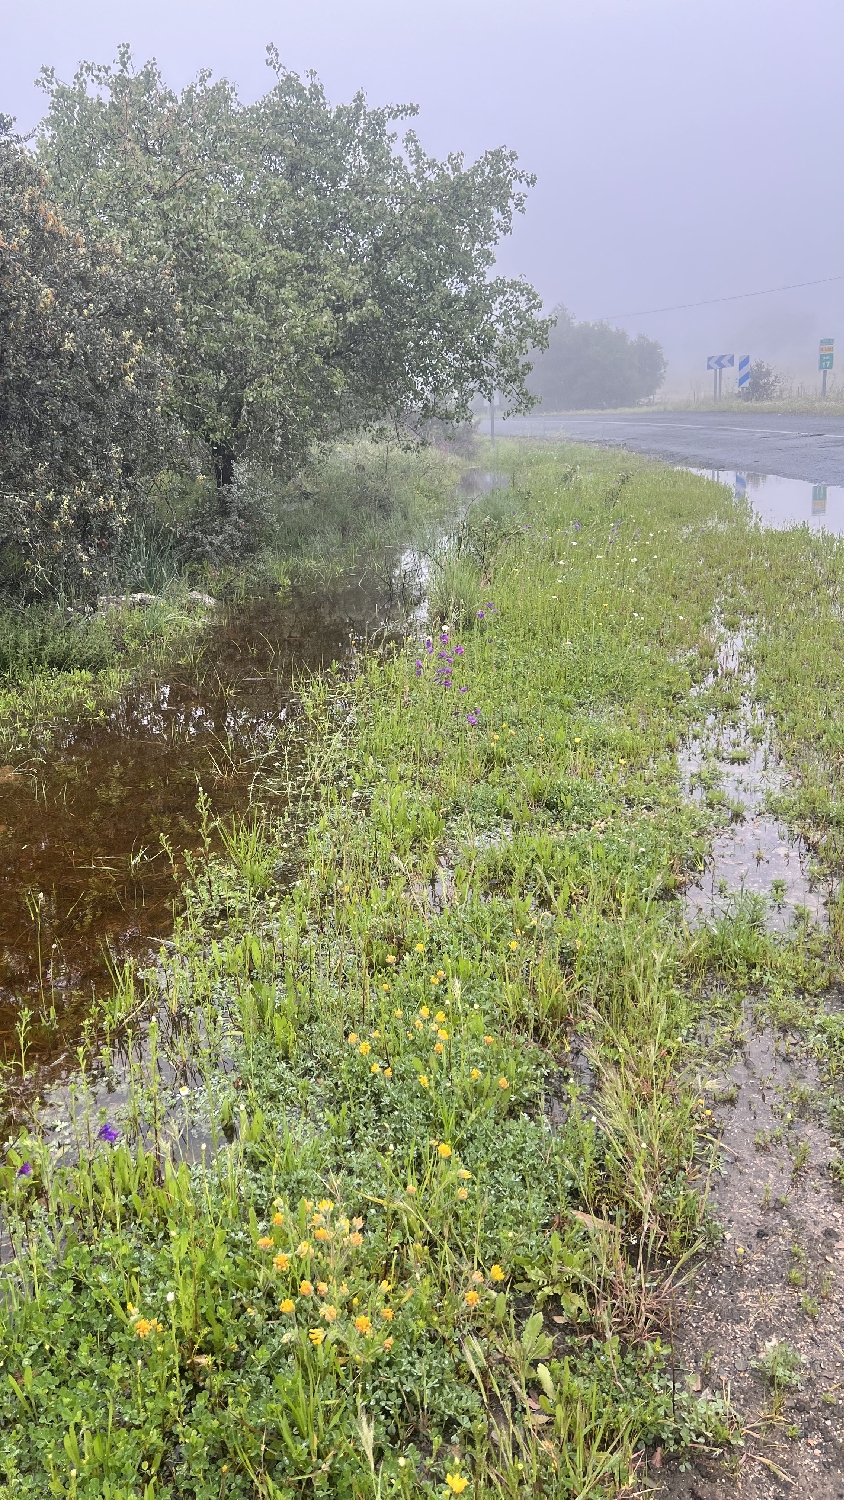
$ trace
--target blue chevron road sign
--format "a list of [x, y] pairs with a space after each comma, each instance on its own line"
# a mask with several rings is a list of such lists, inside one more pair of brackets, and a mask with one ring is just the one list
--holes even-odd
[[710, 355], [707, 360], [707, 370], [720, 370], [734, 365], [734, 354]]
[[742, 389], [748, 385], [750, 381], [750, 355], [739, 357], [738, 368], [738, 376], [737, 385], [738, 389]]

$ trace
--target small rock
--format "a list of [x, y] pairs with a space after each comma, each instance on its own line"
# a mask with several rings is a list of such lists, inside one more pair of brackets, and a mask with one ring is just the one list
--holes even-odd
[[140, 592], [124, 595], [102, 595], [97, 598], [97, 613], [105, 613], [124, 608], [144, 608], [159, 602], [158, 596], [150, 593]]
[[197, 605], [207, 608], [215, 608], [218, 602], [216, 598], [200, 590], [192, 590], [187, 594], [188, 602]]

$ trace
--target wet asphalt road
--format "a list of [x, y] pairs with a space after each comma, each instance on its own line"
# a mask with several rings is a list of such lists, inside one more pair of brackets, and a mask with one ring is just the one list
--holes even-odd
[[660, 457], [672, 462], [708, 469], [779, 475], [816, 484], [844, 485], [844, 417], [799, 416], [685, 411], [681, 412], [533, 415], [496, 422], [496, 435], [544, 437], [609, 445]]

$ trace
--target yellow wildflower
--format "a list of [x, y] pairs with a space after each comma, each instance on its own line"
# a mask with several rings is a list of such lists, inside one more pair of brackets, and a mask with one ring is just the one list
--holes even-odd
[[440, 979], [438, 975], [432, 975], [430, 978], [430, 983], [435, 986], [438, 986]]
[[422, 1087], [427, 1089], [429, 1085], [429, 1081], [427, 1076], [423, 1074], [419, 1076], [419, 1082]]
[[257, 1241], [258, 1248], [266, 1250], [273, 1247], [273, 1241], [271, 1237], [267, 1236], [261, 1236]]
[[304, 1279], [300, 1283], [299, 1291], [301, 1296], [311, 1296], [314, 1290], [313, 1285], [310, 1280]]
[[467, 1478], [458, 1474], [452, 1474], [446, 1473], [446, 1483], [453, 1495], [460, 1495], [466, 1488], [469, 1482]]
[[490, 1274], [491, 1281], [500, 1283], [506, 1279], [506, 1273], [500, 1264], [496, 1263], [491, 1267]]
[[328, 1323], [333, 1323], [337, 1317], [337, 1308], [332, 1305], [326, 1305], [321, 1310], [320, 1316]]
[[492, 1035], [484, 1035], [484, 1041], [486, 1045], [492, 1045], [494, 1039]]
[[426, 1021], [430, 1015], [430, 1011], [428, 1007], [423, 1005], [420, 1009], [419, 1015]]
[[381, 1065], [376, 1060], [371, 1066], [370, 1070], [372, 1074], [380, 1073], [381, 1069]]
[[138, 1336], [145, 1339], [150, 1333], [163, 1332], [163, 1326], [158, 1320], [154, 1319], [139, 1318], [135, 1324], [135, 1331]]
[[287, 1297], [280, 1302], [279, 1309], [283, 1314], [292, 1314], [295, 1309], [295, 1304], [291, 1298]]
[[[391, 1349], [393, 1344], [393, 1337], [389, 1337], [384, 1340], [383, 1347], [388, 1353]], [[401, 1460], [398, 1461], [401, 1463]]]
[[371, 1331], [372, 1326], [370, 1318], [365, 1315], [361, 1315], [355, 1318], [354, 1324], [357, 1330], [367, 1336]]
[[441, 1024], [444, 1023], [446, 1018], [444, 1012], [441, 1010], [435, 1014], [434, 1019], [437, 1023]]
[[468, 1170], [464, 1168], [460, 1168], [457, 1174], [460, 1179], [465, 1180], [469, 1180], [472, 1174]]
[[364, 1040], [360, 1045], [358, 1050], [361, 1056], [367, 1056], [371, 1051], [370, 1041]]
[[438, 1041], [434, 1046], [434, 1050], [435, 1054], [439, 1055], [443, 1054], [443, 1043]]
[[320, 1227], [315, 1230], [315, 1238], [320, 1241], [325, 1241], [331, 1238], [330, 1233], [325, 1227]]
[[384, 1319], [388, 1321], [392, 1321], [394, 1316], [394, 1310], [390, 1307], [386, 1307], [382, 1309], [382, 1315]]
[[403, 1018], [403, 1011], [400, 1009], [394, 1009], [394, 1017], [399, 1019]]
[[473, 1289], [466, 1292], [465, 1301], [470, 1308], [475, 1308], [478, 1304], [480, 1299], [477, 1291]]
[[437, 1148], [438, 1154], [441, 1158], [446, 1159], [452, 1155], [452, 1148], [448, 1143], [440, 1142]]
[[383, 1279], [380, 1284], [380, 1290], [385, 1294], [389, 1292], [391, 1287], [391, 1283], [387, 1280]]
[[274, 1225], [279, 1226], [283, 1224], [284, 1220], [284, 1216], [281, 1212], [277, 1212], [273, 1215], [272, 1222]]
[[388, 954], [386, 958], [387, 965], [393, 965], [396, 961], [396, 956], [392, 954]]
[[325, 1331], [319, 1328], [309, 1329], [309, 1339], [312, 1344], [317, 1347], [321, 1345], [325, 1337]]
[[424, 943], [419, 942], [415, 944], [415, 951], [420, 953], [424, 952]]
[[382, 984], [382, 991], [385, 993], [389, 993], [390, 989], [390, 984], [386, 982]]
[[466, 1201], [468, 1198], [468, 1190], [464, 1187], [462, 1187], [457, 1190], [457, 1197], [459, 1201]]
[[312, 1252], [312, 1246], [308, 1240], [304, 1240], [298, 1245], [296, 1253], [298, 1257], [308, 1257]]
[[353, 1046], [357, 1044], [359, 1040], [358, 1036], [355, 1032], [351, 1032], [348, 1037], [348, 1043]]
[[392, 1071], [391, 1067], [384, 1068], [384, 1074], [385, 1078], [392, 1078]]
[[355, 1231], [349, 1235], [349, 1243], [354, 1247], [360, 1247], [363, 1242], [363, 1237], [359, 1232]]
[[509, 1083], [506, 1077], [501, 1076], [498, 1080], [498, 1085], [501, 1090], [505, 1090], [509, 1089]]
[[471, 1279], [477, 1284], [482, 1284], [485, 1278], [483, 1274], [480, 1270], [476, 1269], [472, 1272]]
[[479, 1081], [482, 1075], [481, 1072], [478, 1068], [473, 1068], [471, 1071], [470, 1076], [473, 1081]]
[[290, 1265], [289, 1258], [286, 1254], [280, 1252], [274, 1257], [273, 1264], [276, 1271], [281, 1272], [287, 1271]]
[[317, 1282], [317, 1290], [320, 1296], [325, 1296], [328, 1291], [328, 1284], [324, 1282]]
[[438, 1037], [443, 1041], [448, 1040], [449, 1035], [446, 1029], [439, 1029], [437, 1033]]

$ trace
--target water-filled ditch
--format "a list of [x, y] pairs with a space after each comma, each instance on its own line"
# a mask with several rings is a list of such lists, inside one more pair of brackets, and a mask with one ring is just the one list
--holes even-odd
[[17, 1056], [22, 1015], [29, 1010], [28, 1064], [43, 1085], [63, 1075], [77, 1045], [94, 990], [110, 983], [110, 964], [148, 959], [171, 928], [184, 853], [200, 846], [200, 788], [213, 818], [247, 812], [259, 787], [261, 809], [271, 812], [284, 806], [301, 761], [302, 739], [296, 681], [334, 662], [349, 669], [363, 641], [377, 641], [400, 628], [414, 589], [401, 589], [403, 570], [415, 567], [413, 554], [390, 554], [327, 584], [219, 606], [202, 637], [164, 674], [134, 679], [103, 718], [93, 716], [53, 728], [48, 756], [0, 772], [0, 1055]]

